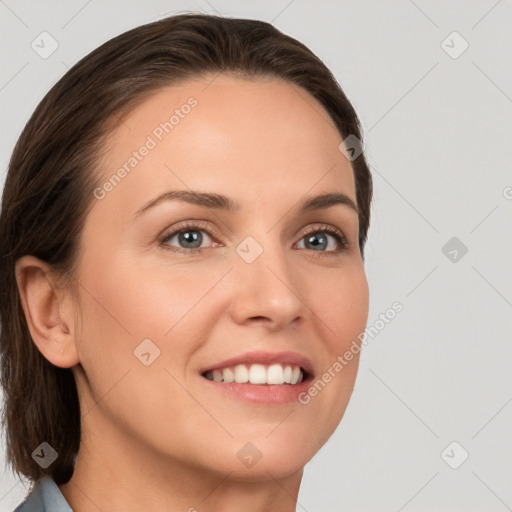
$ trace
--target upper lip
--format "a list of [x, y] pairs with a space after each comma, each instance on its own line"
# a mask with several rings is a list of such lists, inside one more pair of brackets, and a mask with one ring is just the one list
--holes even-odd
[[279, 363], [283, 365], [287, 365], [299, 366], [309, 374], [313, 375], [313, 366], [310, 360], [306, 357], [298, 353], [290, 351], [275, 352], [257, 351], [252, 351], [241, 354], [212, 365], [200, 371], [202, 373], [217, 369], [221, 369], [241, 364], [266, 364]]

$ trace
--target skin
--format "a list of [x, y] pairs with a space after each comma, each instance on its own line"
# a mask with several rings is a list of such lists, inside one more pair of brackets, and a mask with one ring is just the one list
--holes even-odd
[[[109, 136], [99, 170], [105, 181], [141, 146], [152, 131], [192, 95], [199, 104], [103, 199], [94, 201], [82, 234], [82, 251], [78, 265], [79, 302], [64, 288], [58, 288], [50, 267], [30, 255], [20, 259], [16, 267], [22, 302], [32, 336], [42, 354], [57, 367], [72, 368], [78, 387], [82, 413], [82, 440], [74, 476], [59, 488], [74, 510], [81, 512], [98, 511], [182, 510], [215, 511], [294, 511], [304, 467], [335, 430], [346, 409], [357, 375], [358, 355], [307, 405], [296, 403], [270, 406], [229, 398], [205, 384], [199, 370], [249, 350], [296, 351], [312, 360], [316, 377], [320, 377], [365, 329], [368, 311], [368, 287], [358, 243], [358, 214], [344, 204], [299, 215], [293, 210], [302, 198], [329, 192], [342, 192], [356, 202], [353, 170], [338, 148], [342, 139], [324, 109], [307, 92], [278, 79], [243, 79], [225, 75], [189, 81], [162, 89], [132, 110]], [[222, 211], [177, 201], [161, 203], [134, 219], [135, 211], [166, 190], [190, 190], [224, 194], [242, 204], [239, 212]], [[178, 221], [205, 220], [201, 253], [174, 253], [160, 244], [159, 235], [172, 232]], [[321, 230], [321, 223], [339, 228], [349, 243], [344, 250], [327, 231], [328, 246], [315, 252], [305, 235]], [[162, 351], [150, 366], [144, 366], [132, 352], [147, 337]], [[263, 253], [249, 265], [234, 250], [249, 235], [263, 247]], [[263, 456], [249, 469], [235, 455], [250, 440]], [[168, 247], [187, 249], [174, 235], [164, 240]]]

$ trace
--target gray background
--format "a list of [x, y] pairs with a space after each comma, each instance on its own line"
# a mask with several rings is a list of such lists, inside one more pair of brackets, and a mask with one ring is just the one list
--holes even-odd
[[[0, 0], [0, 39], [1, 169], [3, 182], [10, 154], [25, 122], [42, 97], [70, 66], [104, 41], [128, 29], [171, 13], [193, 11], [266, 20], [308, 45], [332, 69], [361, 117], [375, 186], [372, 224], [368, 240], [366, 268], [371, 291], [369, 326], [397, 300], [405, 308], [365, 347], [354, 394], [338, 430], [305, 470], [297, 511], [499, 511], [512, 510], [512, 389], [510, 376], [512, 319], [511, 246], [512, 175], [511, 171], [512, 109], [512, 4], [511, 0], [451, 1], [288, 1], [239, 2], [223, 0], [185, 1], [113, 1], [85, 0], [36, 2]], [[23, 499], [28, 485], [17, 481], [2, 463], [0, 478], [0, 510], [10, 511]], [[60, 46], [45, 60], [30, 47], [42, 31], [48, 31]], [[441, 250], [452, 237], [458, 237], [454, 246]], [[455, 470], [462, 460], [466, 451], [470, 457]], [[459, 56], [466, 40], [470, 47]], [[469, 250], [462, 256], [461, 243]]]

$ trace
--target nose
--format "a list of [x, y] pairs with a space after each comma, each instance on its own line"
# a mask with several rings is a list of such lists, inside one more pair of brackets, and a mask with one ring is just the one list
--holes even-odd
[[252, 323], [260, 323], [272, 331], [281, 329], [289, 324], [298, 323], [304, 319], [307, 309], [300, 281], [300, 276], [291, 265], [285, 248], [276, 241], [266, 243], [261, 254], [253, 261], [249, 263], [237, 254], [235, 266], [233, 273], [233, 299], [231, 305], [231, 315], [234, 321], [241, 325]]

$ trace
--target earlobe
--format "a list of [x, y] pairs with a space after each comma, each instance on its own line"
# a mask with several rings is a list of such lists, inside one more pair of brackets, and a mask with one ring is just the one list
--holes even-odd
[[71, 308], [62, 307], [70, 298], [65, 296], [66, 291], [57, 289], [54, 282], [54, 277], [48, 264], [33, 256], [27, 255], [17, 260], [15, 268], [17, 284], [24, 313], [31, 336], [42, 355], [55, 366], [66, 368], [72, 367], [79, 363], [74, 334], [74, 320], [71, 314]]

